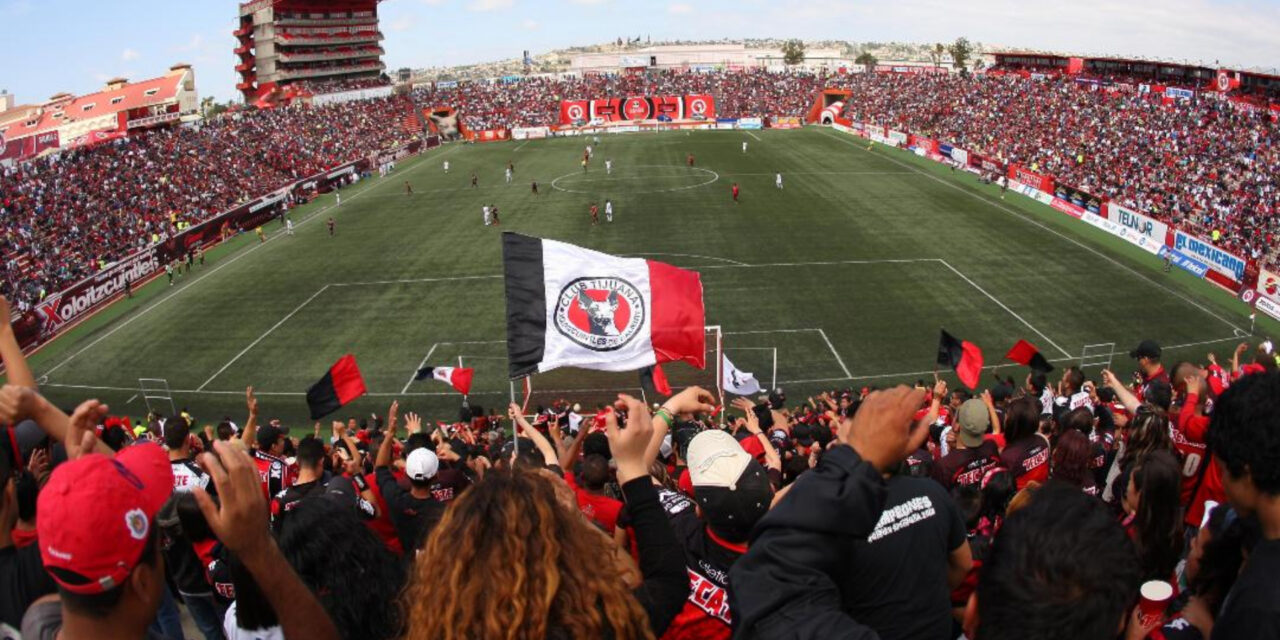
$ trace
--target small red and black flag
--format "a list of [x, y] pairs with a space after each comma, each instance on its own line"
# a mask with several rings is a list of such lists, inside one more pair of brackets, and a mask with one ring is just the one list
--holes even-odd
[[654, 366], [645, 368], [640, 371], [640, 383], [642, 388], [646, 394], [653, 395], [672, 396], [672, 390], [665, 374], [659, 364]]
[[318, 420], [334, 412], [345, 405], [366, 393], [366, 387], [353, 355], [348, 354], [340, 358], [318, 382], [308, 389], [306, 398], [312, 420]]
[[938, 351], [937, 364], [949, 367], [955, 371], [960, 381], [971, 389], [976, 389], [980, 379], [984, 361], [982, 352], [977, 346], [969, 342], [959, 340], [942, 329]]
[[1030, 367], [1033, 371], [1045, 373], [1052, 372], [1054, 368], [1043, 355], [1038, 350], [1034, 345], [1025, 340], [1019, 340], [1019, 342], [1012, 347], [1005, 357], [1009, 360]]

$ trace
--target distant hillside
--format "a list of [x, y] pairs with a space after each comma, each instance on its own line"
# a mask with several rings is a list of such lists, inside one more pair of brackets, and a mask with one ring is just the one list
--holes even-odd
[[[569, 70], [573, 56], [588, 53], [624, 53], [652, 46], [678, 45], [743, 44], [749, 49], [779, 49], [786, 40], [781, 38], [738, 40], [700, 40], [694, 41], [678, 40], [652, 41], [637, 39], [629, 41], [622, 39], [606, 43], [566, 48], [538, 54], [530, 54], [533, 62], [529, 73], [555, 73]], [[854, 42], [842, 40], [814, 40], [804, 41], [807, 49], [838, 49], [853, 57], [866, 50], [878, 59], [888, 61], [930, 61], [934, 43], [874, 42]], [[521, 59], [514, 58], [457, 66], [414, 69], [415, 81], [479, 79], [524, 74], [525, 69]], [[982, 43], [974, 42], [975, 51], [982, 52], [986, 47]]]

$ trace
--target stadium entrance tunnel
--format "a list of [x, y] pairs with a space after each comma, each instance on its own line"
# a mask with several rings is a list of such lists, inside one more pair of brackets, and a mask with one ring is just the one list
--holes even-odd
[[615, 166], [611, 173], [606, 173], [603, 163], [597, 160], [587, 172], [577, 171], [556, 178], [550, 183], [554, 189], [570, 193], [587, 194], [605, 197], [616, 195], [638, 195], [688, 190], [708, 186], [720, 179], [719, 173], [708, 169], [695, 167], [664, 165], [649, 165]]

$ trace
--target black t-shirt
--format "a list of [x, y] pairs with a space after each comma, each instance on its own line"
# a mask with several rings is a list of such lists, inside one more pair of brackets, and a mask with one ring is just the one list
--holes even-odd
[[405, 551], [405, 557], [411, 560], [414, 556], [413, 551], [419, 548], [426, 539], [430, 531], [443, 515], [445, 505], [432, 498], [420, 499], [413, 496], [411, 492], [401, 487], [387, 466], [376, 468], [375, 473], [379, 488], [387, 504], [390, 518]]
[[714, 538], [691, 506], [683, 496], [676, 494], [662, 499], [677, 538], [685, 548], [686, 566], [690, 581], [690, 591], [684, 606], [672, 622], [663, 638], [667, 640], [691, 640], [729, 638], [732, 624], [729, 593], [729, 568], [746, 550], [745, 544], [736, 544]]
[[1005, 448], [1000, 454], [1001, 463], [1009, 469], [1015, 480], [1018, 489], [1022, 489], [1029, 483], [1033, 481], [1042, 483], [1048, 480], [1049, 474], [1050, 447], [1047, 441], [1038, 435], [1033, 434], [1014, 442], [1008, 443]]
[[5, 625], [14, 629], [19, 629], [25, 611], [36, 599], [56, 591], [56, 586], [43, 567], [38, 542], [20, 549], [10, 546], [0, 549], [0, 630], [5, 630]]
[[958, 509], [945, 489], [931, 479], [899, 476], [889, 478], [883, 510], [874, 530], [865, 541], [855, 541], [849, 568], [841, 572], [843, 608], [854, 620], [877, 631], [883, 640], [906, 639], [948, 639], [952, 626], [950, 594], [947, 578], [949, 554], [967, 540], [967, 531]]
[[999, 451], [997, 446], [993, 441], [985, 440], [978, 448], [953, 449], [938, 462], [937, 469], [937, 478], [945, 487], [950, 488], [959, 485], [979, 485], [985, 473], [1000, 464]]
[[1280, 573], [1280, 539], [1260, 542], [1251, 551], [1247, 562], [1223, 604], [1214, 626], [1212, 638], [1236, 640], [1274, 640], [1280, 637], [1280, 580], [1275, 579]]

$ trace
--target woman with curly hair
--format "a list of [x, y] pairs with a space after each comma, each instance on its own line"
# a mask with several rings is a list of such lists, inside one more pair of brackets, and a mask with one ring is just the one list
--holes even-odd
[[[416, 560], [405, 596], [409, 640], [589, 638], [654, 638], [662, 634], [686, 601], [689, 585], [682, 549], [662, 509], [649, 472], [645, 452], [653, 432], [649, 410], [630, 396], [619, 396], [627, 409], [627, 427], [621, 430], [612, 411], [606, 420], [607, 434], [635, 534], [643, 582], [633, 590], [621, 576], [615, 559], [618, 550], [613, 541], [584, 518], [563, 481], [550, 471], [529, 469], [523, 466], [496, 469], [452, 503]], [[710, 394], [695, 409], [709, 409]]]

